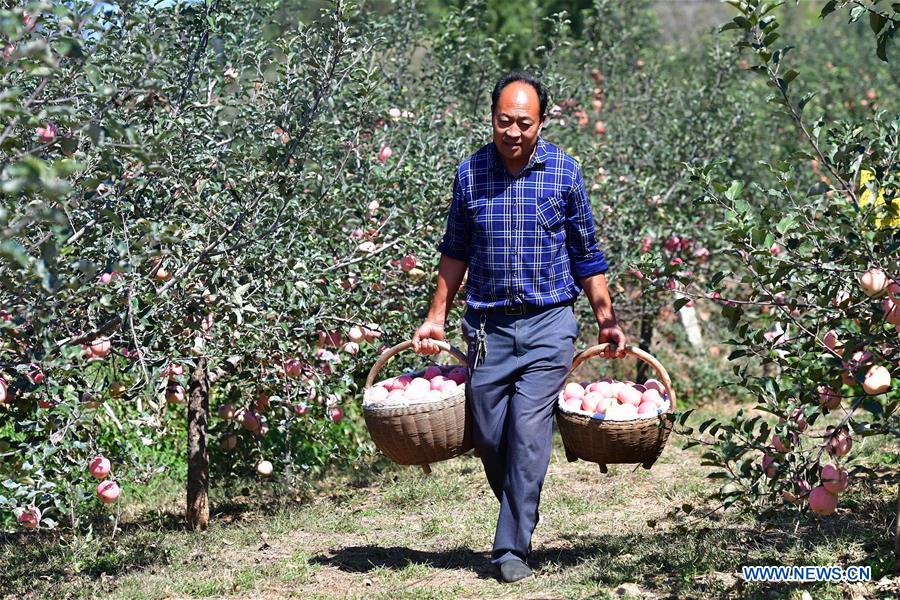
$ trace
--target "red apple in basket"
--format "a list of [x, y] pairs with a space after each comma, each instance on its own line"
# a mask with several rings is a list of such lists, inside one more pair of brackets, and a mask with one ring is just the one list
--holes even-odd
[[625, 404], [611, 403], [606, 412], [606, 418], [613, 420], [629, 420], [637, 417], [637, 407], [630, 404]]
[[614, 395], [612, 392], [613, 388], [610, 382], [603, 381], [599, 381], [592, 384], [592, 391], [598, 393], [607, 398], [614, 397]]
[[565, 398], [583, 398], [585, 395], [585, 390], [579, 383], [571, 382], [565, 386], [564, 393]]
[[442, 382], [439, 390], [443, 394], [447, 394], [455, 391], [458, 385], [455, 381], [451, 379], [447, 379]]
[[453, 380], [459, 385], [465, 383], [467, 376], [467, 372], [465, 367], [458, 366], [451, 369], [447, 377], [449, 379]]
[[598, 404], [596, 410], [596, 412], [605, 414], [608, 410], [610, 406], [617, 403], [616, 399], [604, 396]]
[[390, 393], [388, 389], [380, 385], [376, 385], [371, 388], [368, 393], [368, 401], [372, 403], [377, 403], [384, 402], [388, 398]]
[[406, 401], [406, 395], [404, 391], [405, 390], [395, 389], [390, 392], [386, 398], [386, 402], [391, 404]]
[[610, 397], [614, 398], [618, 398], [619, 393], [625, 386], [622, 382], [614, 381], [610, 383], [611, 388], [610, 391]]
[[591, 413], [599, 412], [597, 410], [598, 404], [605, 398], [597, 392], [588, 392], [582, 400], [581, 409]]
[[651, 416], [656, 416], [658, 413], [658, 409], [656, 405], [652, 402], [642, 402], [638, 407], [637, 412], [638, 416], [648, 417]]
[[423, 399], [427, 393], [431, 390], [431, 384], [426, 378], [417, 377], [411, 381], [405, 390], [407, 397], [411, 400], [416, 400]]
[[622, 386], [617, 393], [617, 399], [623, 404], [628, 404], [636, 407], [641, 403], [642, 393], [630, 386]]
[[645, 391], [641, 396], [641, 404], [647, 403], [651, 403], [658, 407], [662, 405], [664, 401], [659, 391], [655, 389], [651, 388]]
[[580, 411], [582, 406], [582, 399], [578, 398], [565, 398], [564, 401], [565, 406], [570, 410], [575, 411]]
[[666, 393], [666, 389], [663, 383], [656, 379], [651, 378], [646, 380], [644, 385], [648, 390], [653, 389], [657, 391], [661, 396]]
[[413, 379], [410, 375], [401, 375], [393, 380], [391, 384], [391, 390], [405, 390], [409, 385]]
[[429, 380], [431, 390], [441, 389], [440, 388], [444, 381], [449, 381], [442, 375], [438, 375], [430, 379]]
[[435, 365], [431, 365], [426, 368], [422, 376], [425, 380], [431, 380], [436, 377], [442, 376], [441, 368]]

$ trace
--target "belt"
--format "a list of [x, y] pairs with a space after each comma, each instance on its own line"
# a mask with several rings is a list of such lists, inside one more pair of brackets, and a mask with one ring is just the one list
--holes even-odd
[[536, 305], [524, 304], [510, 305], [474, 311], [491, 315], [520, 316], [528, 314], [533, 314], [565, 306], [573, 307], [575, 303], [575, 299], [550, 305]]

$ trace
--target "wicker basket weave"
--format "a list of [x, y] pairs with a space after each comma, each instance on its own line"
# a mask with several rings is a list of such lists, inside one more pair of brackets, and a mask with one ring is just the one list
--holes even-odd
[[[393, 462], [403, 465], [421, 465], [426, 475], [430, 473], [430, 464], [456, 457], [472, 449], [471, 418], [465, 395], [465, 384], [459, 386], [443, 400], [399, 407], [364, 406], [364, 418], [374, 444]], [[370, 371], [366, 381], [365, 394], [372, 388], [379, 372], [390, 358], [402, 351], [412, 347], [412, 341], [406, 341], [384, 351]], [[458, 359], [462, 365], [466, 366], [466, 355], [445, 342], [432, 340], [437, 347]]]
[[[653, 356], [634, 346], [626, 346], [626, 353], [646, 362], [655, 370], [669, 397], [669, 407], [666, 413], [649, 417], [623, 421], [596, 419], [589, 416], [564, 412], [557, 407], [557, 421], [567, 458], [570, 462], [579, 459], [598, 463], [601, 471], [606, 474], [608, 464], [630, 464], [639, 463], [648, 470], [661, 454], [672, 428], [676, 399], [669, 375], [665, 369]], [[609, 344], [601, 344], [592, 347], [577, 355], [573, 361], [572, 372], [586, 360], [601, 354]]]

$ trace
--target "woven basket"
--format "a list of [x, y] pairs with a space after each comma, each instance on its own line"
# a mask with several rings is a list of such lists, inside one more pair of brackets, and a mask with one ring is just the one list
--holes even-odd
[[[669, 397], [669, 407], [666, 413], [654, 416], [624, 421], [597, 419], [584, 415], [567, 413], [557, 408], [557, 421], [567, 458], [570, 462], [579, 459], [599, 464], [601, 472], [606, 473], [608, 464], [630, 464], [639, 463], [646, 469], [650, 469], [662, 452], [672, 428], [676, 399], [669, 375], [665, 369], [654, 357], [637, 347], [627, 345], [626, 353], [646, 362], [655, 370]], [[577, 355], [573, 361], [572, 372], [586, 360], [601, 354], [609, 344], [601, 344], [592, 347]]]
[[[430, 464], [456, 457], [472, 449], [471, 418], [465, 396], [465, 384], [459, 386], [443, 400], [400, 407], [364, 406], [364, 418], [374, 444], [393, 462], [403, 465], [421, 465], [426, 475], [431, 473]], [[412, 347], [412, 341], [406, 341], [384, 351], [370, 371], [365, 384], [365, 395], [372, 388], [379, 372], [390, 358], [402, 351]], [[437, 347], [458, 359], [462, 365], [466, 367], [466, 355], [443, 341], [431, 340]]]

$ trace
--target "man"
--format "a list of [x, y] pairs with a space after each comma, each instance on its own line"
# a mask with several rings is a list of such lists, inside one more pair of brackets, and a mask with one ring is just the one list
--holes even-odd
[[468, 343], [469, 378], [467, 387], [473, 420], [473, 440], [500, 506], [491, 562], [499, 566], [501, 581], [512, 582], [532, 575], [525, 562], [531, 550], [531, 538], [537, 522], [540, 493], [551, 455], [553, 415], [557, 396], [572, 365], [578, 328], [572, 304], [584, 288], [600, 328], [599, 343], [612, 343], [606, 357], [624, 357], [625, 337], [617, 322], [606, 285], [607, 261], [596, 243], [593, 221], [581, 169], [574, 159], [540, 137], [547, 106], [547, 94], [541, 82], [526, 73], [516, 72], [500, 78], [492, 93], [493, 140], [462, 162], [456, 173], [446, 232], [438, 248], [441, 254], [437, 287], [427, 318], [414, 334], [414, 349], [422, 355], [439, 352], [431, 340], [444, 340], [445, 321], [467, 269], [466, 310], [461, 327]]

